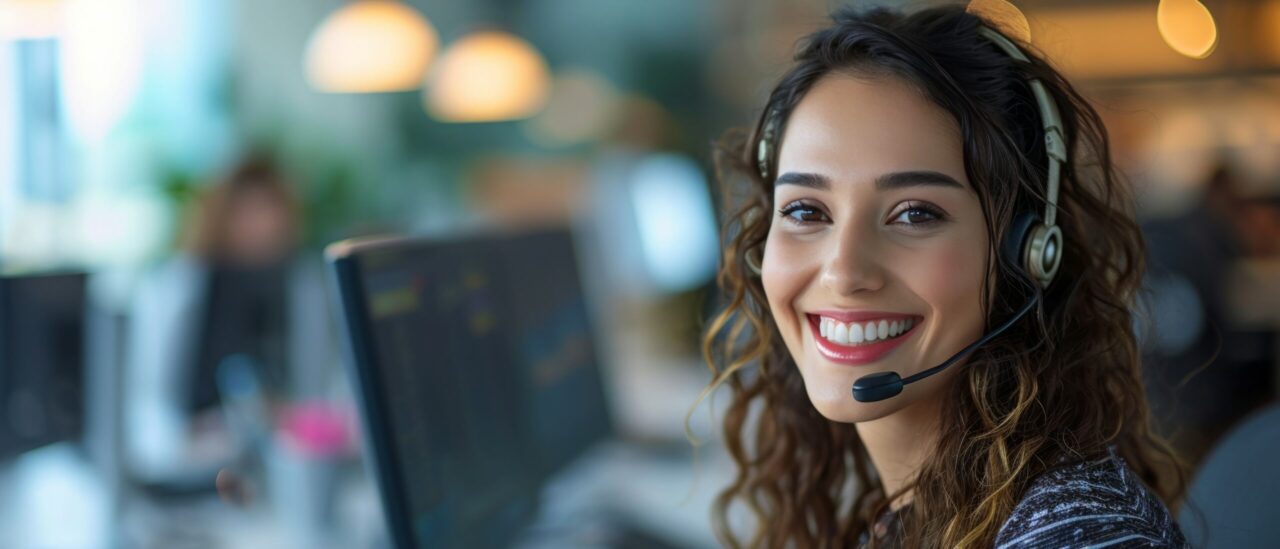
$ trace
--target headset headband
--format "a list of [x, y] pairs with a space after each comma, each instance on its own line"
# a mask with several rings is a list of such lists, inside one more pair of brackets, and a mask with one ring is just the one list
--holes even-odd
[[[1038, 104], [1044, 132], [1046, 151], [1049, 162], [1049, 170], [1046, 186], [1046, 211], [1043, 223], [1048, 226], [1056, 226], [1056, 213], [1061, 167], [1067, 160], [1067, 153], [1060, 116], [1056, 105], [1038, 78], [1027, 80]], [[993, 29], [983, 26], [978, 31], [1014, 59], [1029, 63], [1029, 59], [1025, 55], [1015, 44]]]

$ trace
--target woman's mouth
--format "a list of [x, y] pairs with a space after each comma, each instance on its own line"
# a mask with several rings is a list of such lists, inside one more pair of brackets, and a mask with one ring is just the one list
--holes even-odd
[[903, 343], [922, 319], [918, 316], [887, 313], [879, 314], [831, 312], [807, 314], [817, 348], [822, 355], [833, 362], [850, 365], [859, 365], [874, 362]]

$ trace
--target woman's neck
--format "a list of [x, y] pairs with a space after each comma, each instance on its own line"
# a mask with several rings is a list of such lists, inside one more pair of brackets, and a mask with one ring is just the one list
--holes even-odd
[[[940, 403], [933, 400], [914, 403], [888, 416], [868, 422], [861, 422], [856, 425], [858, 433], [879, 476], [886, 495], [895, 494], [914, 479], [937, 441], [940, 418]], [[911, 494], [907, 493], [894, 506], [895, 510], [899, 506], [910, 502]]]

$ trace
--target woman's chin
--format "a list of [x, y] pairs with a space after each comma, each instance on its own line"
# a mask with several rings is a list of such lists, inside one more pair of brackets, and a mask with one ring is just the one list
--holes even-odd
[[806, 377], [806, 390], [813, 406], [822, 416], [831, 421], [843, 423], [856, 423], [876, 420], [891, 414], [899, 408], [898, 403], [893, 399], [872, 403], [859, 402], [852, 397], [852, 383], [841, 385], [830, 382], [810, 383]]

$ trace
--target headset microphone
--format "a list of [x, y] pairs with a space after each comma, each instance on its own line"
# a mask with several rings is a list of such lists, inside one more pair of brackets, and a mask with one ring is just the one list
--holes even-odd
[[[1006, 234], [1000, 252], [1000, 259], [1020, 269], [1035, 280], [1034, 294], [1020, 310], [1001, 325], [938, 365], [905, 378], [894, 372], [882, 372], [866, 375], [856, 380], [852, 389], [853, 397], [860, 402], [875, 402], [897, 396], [906, 385], [920, 381], [943, 371], [1002, 333], [1027, 314], [1042, 298], [1042, 289], [1048, 287], [1060, 265], [1063, 240], [1061, 231], [1056, 225], [1056, 211], [1061, 165], [1066, 162], [1066, 147], [1064, 143], [1060, 119], [1056, 106], [1040, 81], [1031, 78], [1028, 82], [1038, 104], [1045, 135], [1045, 143], [1049, 164], [1046, 198], [1046, 211], [1043, 221], [1033, 212], [1026, 212], [1017, 217]], [[1017, 46], [994, 30], [984, 27], [979, 29], [980, 33], [1013, 58], [1025, 62], [1030, 62]]]
[[917, 373], [903, 379], [895, 372], [889, 371], [866, 375], [856, 380], [852, 390], [854, 398], [860, 402], [874, 402], [887, 399], [899, 394], [906, 385], [920, 381], [941, 372], [1005, 331], [1029, 312], [1040, 301], [1041, 293], [1037, 288], [1032, 298], [1014, 315], [993, 331], [967, 346], [939, 365]]

